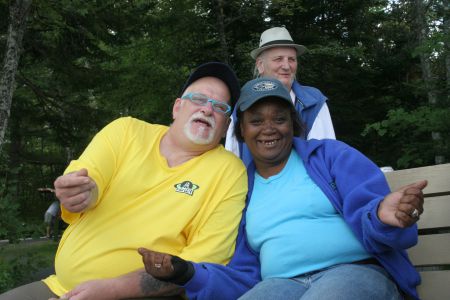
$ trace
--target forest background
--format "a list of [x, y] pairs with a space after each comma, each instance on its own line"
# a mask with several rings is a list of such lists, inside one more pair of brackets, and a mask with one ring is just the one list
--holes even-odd
[[[359, 149], [379, 165], [399, 169], [448, 162], [450, 157], [450, 98], [449, 6], [445, 0], [329, 0], [184, 0], [112, 1], [52, 0], [42, 1], [20, 0], [0, 0], [0, 50], [3, 66], [0, 88], [0, 124], [4, 130], [0, 140], [0, 238], [15, 241], [18, 237], [42, 233], [43, 214], [52, 200], [37, 193], [39, 187], [51, 187], [55, 178], [61, 174], [70, 160], [78, 157], [96, 132], [109, 122], [121, 116], [132, 116], [152, 123], [169, 124], [171, 120], [171, 107], [191, 70], [205, 61], [221, 61], [229, 63], [235, 70], [242, 84], [251, 79], [254, 62], [248, 53], [258, 46], [260, 34], [266, 29], [275, 26], [286, 26], [297, 43], [307, 46], [309, 51], [300, 57], [297, 78], [300, 83], [317, 87], [327, 96], [337, 138]], [[21, 52], [12, 82], [7, 80], [5, 68], [11, 62], [6, 49], [13, 32], [24, 29], [23, 39], [19, 38]], [[8, 88], [13, 92], [8, 102]]]

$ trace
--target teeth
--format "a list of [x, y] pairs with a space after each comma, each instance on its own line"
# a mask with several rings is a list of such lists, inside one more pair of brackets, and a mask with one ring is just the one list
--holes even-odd
[[274, 144], [278, 141], [277, 140], [273, 140], [271, 141], [263, 141], [263, 143], [264, 145], [269, 146], [276, 145]]

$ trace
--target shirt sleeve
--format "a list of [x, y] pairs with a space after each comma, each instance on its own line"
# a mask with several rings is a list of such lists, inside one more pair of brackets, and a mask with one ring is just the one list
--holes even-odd
[[233, 115], [230, 117], [231, 121], [228, 128], [228, 129], [226, 133], [225, 145], [225, 149], [232, 152], [233, 153], [238, 157], [240, 157], [239, 147], [239, 143], [235, 135], [234, 128], [235, 128], [234, 124], [235, 120]]
[[[195, 228], [187, 239], [187, 245], [182, 251], [179, 256], [186, 260], [197, 262], [205, 261], [223, 264], [228, 263], [233, 255], [239, 223], [240, 222], [247, 192], [247, 178], [246, 171], [241, 162], [237, 160], [233, 162], [234, 168], [231, 164], [222, 175], [222, 185], [226, 185], [226, 187], [221, 186], [216, 192], [214, 201], [208, 203], [208, 212], [199, 212], [196, 217], [195, 224]], [[231, 154], [226, 155], [233, 159]]]
[[377, 213], [379, 204], [390, 191], [388, 184], [384, 175], [378, 167], [370, 160], [361, 153], [355, 149], [348, 146], [341, 151], [336, 151], [339, 153], [333, 164], [332, 171], [341, 200], [341, 207], [344, 218], [353, 230], [359, 237], [366, 249], [372, 253], [380, 253], [394, 249], [406, 249], [413, 246], [417, 243], [417, 224], [406, 228], [400, 228], [382, 223], [379, 219]]
[[325, 102], [316, 117], [313, 123], [311, 130], [309, 131], [307, 139], [336, 139], [333, 125], [329, 109], [326, 102]]
[[[118, 162], [120, 153], [120, 149], [131, 118], [121, 118], [114, 121], [109, 124], [96, 134], [92, 140], [78, 159], [71, 162], [64, 172], [65, 174], [85, 168], [88, 170], [88, 176], [92, 178], [96, 184], [98, 189], [97, 204], [103, 193], [105, 188], [111, 180]], [[62, 217], [65, 222], [72, 223], [80, 217], [82, 213], [72, 213], [63, 208], [62, 209]]]

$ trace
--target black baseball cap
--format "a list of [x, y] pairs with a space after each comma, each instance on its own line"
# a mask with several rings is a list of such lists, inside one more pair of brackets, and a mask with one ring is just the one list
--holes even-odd
[[215, 77], [223, 81], [228, 87], [230, 91], [231, 100], [230, 101], [232, 108], [237, 101], [240, 95], [240, 85], [237, 77], [231, 67], [224, 63], [218, 62], [209, 62], [203, 64], [198, 67], [192, 72], [184, 85], [182, 89], [181, 94], [183, 94], [187, 87], [197, 80], [204, 77]]

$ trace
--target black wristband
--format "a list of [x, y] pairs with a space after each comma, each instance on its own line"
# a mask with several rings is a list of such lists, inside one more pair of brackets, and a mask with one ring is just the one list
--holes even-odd
[[188, 261], [186, 261], [176, 256], [173, 256], [171, 260], [172, 264], [174, 267], [175, 272], [174, 273], [173, 279], [170, 280], [170, 282], [179, 285], [184, 285], [194, 276], [195, 272], [195, 270], [192, 263]]
[[157, 279], [163, 281], [168, 282], [179, 285], [183, 285], [187, 283], [193, 276], [195, 272], [194, 268], [191, 262], [186, 261], [177, 256], [172, 256], [171, 258], [171, 262], [174, 269], [172, 276], [166, 277], [154, 277]]

